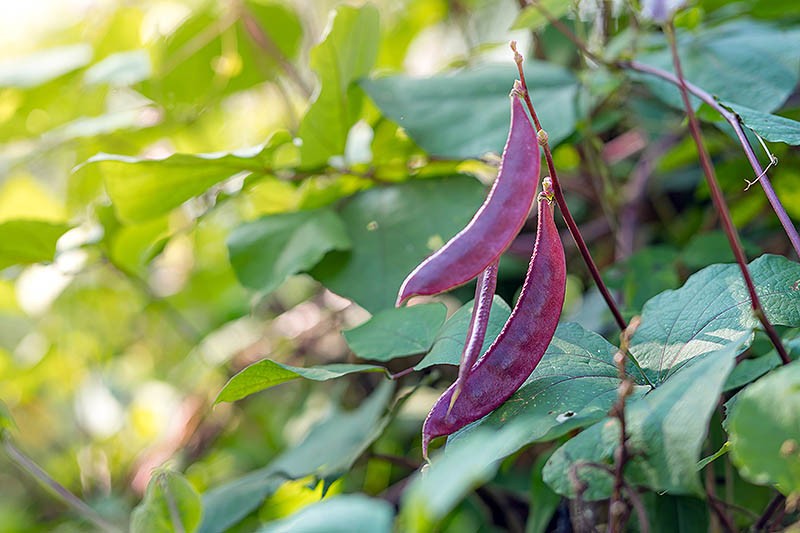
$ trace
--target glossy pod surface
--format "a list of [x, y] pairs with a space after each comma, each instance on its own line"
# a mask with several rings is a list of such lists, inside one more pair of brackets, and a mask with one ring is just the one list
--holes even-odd
[[504, 403], [525, 381], [540, 361], [553, 336], [560, 316], [565, 294], [566, 270], [564, 251], [553, 218], [553, 206], [545, 199], [540, 199], [538, 207], [537, 238], [529, 267], [520, 296], [509, 318], [498, 337], [484, 355], [472, 368], [462, 384], [460, 395], [451, 403], [457, 384], [451, 385], [435, 403], [423, 425], [423, 452], [426, 457], [428, 444], [435, 437], [448, 435], [483, 417]]
[[535, 197], [540, 168], [539, 147], [535, 141], [536, 135], [519, 98], [512, 95], [510, 132], [504, 150], [498, 175], [486, 200], [465, 228], [410, 273], [401, 286], [397, 300], [398, 306], [412, 296], [437, 294], [461, 285], [473, 279], [498, 259], [519, 232], [526, 220]]

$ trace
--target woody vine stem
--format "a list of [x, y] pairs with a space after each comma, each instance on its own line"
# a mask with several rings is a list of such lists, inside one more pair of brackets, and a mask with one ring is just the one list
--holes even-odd
[[546, 132], [543, 128], [530, 98], [522, 65], [524, 57], [517, 51], [516, 41], [511, 41], [510, 46], [513, 51], [519, 74], [520, 85], [518, 89], [524, 100], [533, 120], [537, 134], [537, 141], [542, 146], [550, 175], [555, 198], [561, 213], [588, 269], [601, 294], [612, 313], [617, 324], [621, 331], [625, 330], [627, 325], [612, 296], [602, 279], [598, 268], [592, 257], [576, 223], [569, 210], [556, 171]]
[[670, 22], [664, 28], [672, 55], [674, 68], [679, 84], [679, 88], [688, 119], [690, 132], [697, 147], [698, 153], [714, 205], [721, 219], [722, 225], [742, 274], [751, 302], [751, 308], [775, 347], [784, 365], [791, 361], [774, 327], [767, 318], [757, 294], [756, 289], [747, 267], [746, 260], [740, 241], [722, 192], [715, 175], [714, 169], [707, 151], [703, 145], [699, 122], [689, 99], [689, 93], [685, 83], [675, 37], [674, 25]]

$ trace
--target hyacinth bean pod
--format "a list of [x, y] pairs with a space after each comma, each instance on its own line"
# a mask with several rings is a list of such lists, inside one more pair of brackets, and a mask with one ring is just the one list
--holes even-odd
[[495, 262], [479, 275], [477, 284], [473, 309], [465, 345], [462, 355], [455, 391], [451, 400], [451, 405], [459, 395], [464, 381], [477, 361], [484, 342], [497, 281], [498, 262]]
[[525, 381], [541, 360], [554, 334], [560, 315], [565, 295], [566, 269], [564, 251], [553, 217], [553, 208], [545, 182], [545, 192], [540, 196], [538, 208], [537, 239], [522, 290], [509, 318], [498, 336], [482, 358], [473, 367], [461, 384], [461, 394], [453, 400], [458, 381], [453, 383], [436, 402], [424, 422], [422, 438], [423, 454], [427, 458], [428, 445], [433, 438], [449, 435], [486, 415], [504, 403]]
[[510, 131], [504, 150], [498, 175], [486, 200], [465, 228], [410, 273], [401, 286], [397, 300], [398, 306], [412, 296], [437, 294], [469, 282], [497, 260], [519, 232], [526, 220], [534, 200], [540, 169], [540, 156], [538, 144], [532, 141], [536, 135], [519, 97], [512, 92]]

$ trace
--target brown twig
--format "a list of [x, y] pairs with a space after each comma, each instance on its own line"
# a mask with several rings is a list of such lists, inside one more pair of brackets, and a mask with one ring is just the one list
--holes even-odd
[[775, 347], [784, 365], [789, 364], [791, 360], [774, 328], [767, 318], [759, 299], [753, 281], [747, 268], [746, 259], [743, 249], [722, 192], [715, 175], [714, 168], [709, 155], [703, 143], [699, 122], [692, 107], [684, 78], [676, 41], [673, 24], [669, 23], [664, 27], [672, 55], [674, 68], [679, 82], [679, 87], [684, 106], [689, 120], [689, 130], [696, 145], [701, 164], [710, 190], [713, 203], [719, 215], [730, 245], [740, 269], [751, 300], [751, 308]]
[[523, 61], [522, 55], [516, 50], [516, 42], [512, 41], [511, 46], [515, 56], [520, 78], [519, 91], [522, 95], [533, 120], [537, 133], [537, 139], [543, 150], [552, 182], [556, 201], [572, 236], [590, 273], [621, 331], [628, 326], [627, 325], [614, 300], [604, 282], [573, 217], [568, 208], [556, 171], [546, 132], [542, 127], [531, 100], [527, 86], [522, 65]]
[[620, 438], [618, 447], [615, 451], [614, 480], [613, 492], [609, 504], [609, 532], [614, 533], [624, 530], [630, 511], [622, 493], [625, 484], [624, 469], [631, 456], [628, 446], [629, 437], [627, 430], [625, 415], [625, 406], [626, 400], [633, 390], [633, 382], [627, 375], [625, 367], [630, 340], [641, 322], [638, 316], [632, 319], [628, 326], [622, 333], [620, 339], [620, 348], [613, 358], [621, 381], [618, 391], [618, 398], [610, 413], [611, 416], [618, 419], [620, 426]]
[[758, 519], [754, 525], [754, 529], [757, 531], [761, 531], [768, 530], [768, 526], [773, 516], [780, 507], [785, 504], [786, 499], [784, 495], [778, 493], [770, 502], [763, 513]]

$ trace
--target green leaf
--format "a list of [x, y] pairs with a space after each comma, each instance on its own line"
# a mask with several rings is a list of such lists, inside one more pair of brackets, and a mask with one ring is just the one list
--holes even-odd
[[0, 399], [0, 438], [2, 438], [5, 431], [15, 429], [17, 428], [16, 424], [6, 404]]
[[800, 122], [795, 121], [784, 117], [760, 111], [736, 104], [725, 102], [720, 102], [726, 107], [735, 112], [741, 119], [744, 125], [759, 135], [765, 140], [771, 142], [781, 142], [795, 146], [800, 145]]
[[[757, 327], [758, 321], [751, 312], [749, 298], [737, 264], [710, 266], [692, 275], [682, 287], [673, 291], [666, 291], [649, 300], [644, 306], [641, 324], [632, 338], [630, 351], [654, 383], [660, 383], [691, 359], [705, 353], [719, 349]], [[800, 277], [800, 265], [781, 256], [764, 255], [750, 263], [748, 268], [768, 318], [775, 325], [800, 326], [800, 292], [796, 285]]]
[[76, 44], [39, 51], [28, 55], [5, 60], [0, 63], [0, 88], [10, 87], [27, 88], [38, 86], [85, 66], [90, 62], [93, 54], [92, 47], [86, 44]]
[[536, 5], [529, 5], [520, 11], [517, 16], [510, 29], [513, 30], [526, 29], [532, 31], [537, 31], [548, 25], [548, 18], [543, 14], [543, 10], [552, 17], [558, 19], [569, 13], [572, 7], [572, 2], [567, 0], [539, 0]]
[[[470, 301], [455, 312], [438, 332], [429, 353], [415, 366], [415, 370], [421, 370], [434, 365], [443, 364], [459, 365], [469, 327], [474, 301]], [[499, 334], [511, 314], [511, 310], [506, 302], [499, 296], [495, 295], [493, 301], [486, 333], [481, 352], [484, 353]]]
[[354, 247], [349, 253], [329, 253], [312, 272], [313, 276], [331, 290], [354, 301], [372, 313], [394, 306], [396, 295], [403, 280], [419, 262], [466, 225], [483, 200], [485, 191], [476, 180], [462, 176], [439, 179], [430, 179], [371, 189], [357, 194], [348, 201], [340, 213]]
[[543, 467], [551, 453], [545, 452], [537, 458], [531, 472], [531, 476], [528, 519], [526, 525], [525, 533], [546, 533], [549, 524], [558, 507], [562, 500], [561, 496], [552, 491], [544, 482], [542, 475], [542, 471]]
[[437, 333], [446, 319], [447, 309], [441, 302], [408, 307], [388, 309], [378, 313], [364, 324], [344, 332], [344, 336], [352, 351], [360, 358], [381, 361], [388, 361], [394, 358], [427, 352], [433, 344]]
[[[532, 442], [553, 440], [576, 429], [590, 425], [605, 417], [616, 399], [620, 379], [613, 358], [618, 350], [599, 335], [573, 323], [561, 323], [558, 328], [540, 363], [525, 383], [504, 404], [481, 420], [455, 434], [450, 440], [467, 439], [472, 431], [483, 427], [496, 428], [507, 426], [521, 426], [520, 441], [510, 444], [514, 451]], [[648, 389], [639, 370], [629, 362], [626, 371], [635, 384], [632, 398], [641, 397]]]
[[[364, 80], [361, 85], [385, 115], [404, 128], [412, 139], [431, 155], [452, 158], [479, 157], [490, 151], [501, 153], [507, 137], [509, 125], [509, 93], [518, 74], [515, 68], [509, 65], [486, 65], [449, 74], [422, 79], [398, 76]], [[576, 102], [578, 82], [570, 71], [558, 65], [527, 60], [525, 73], [530, 83], [530, 93], [543, 127], [548, 132], [551, 145], [555, 146], [574, 131], [577, 119]]]
[[203, 512], [201, 497], [191, 484], [182, 476], [175, 472], [162, 469], [154, 474], [147, 488], [143, 501], [134, 510], [131, 516], [130, 528], [132, 533], [172, 533], [178, 531], [189, 533], [196, 531], [200, 523]]
[[[716, 263], [734, 263], [735, 259], [726, 235], [720, 230], [715, 230], [698, 234], [693, 237], [682, 251], [680, 259], [689, 269], [697, 270]], [[742, 244], [746, 254], [753, 256], [759, 254], [760, 250], [755, 244], [747, 240], [742, 240]]]
[[233, 231], [228, 240], [230, 260], [238, 279], [245, 286], [269, 293], [279, 287], [289, 276], [309, 269], [316, 265], [326, 253], [332, 250], [346, 250], [351, 246], [342, 220], [332, 210], [324, 209], [313, 211], [303, 211], [267, 216], [240, 226]]
[[356, 409], [350, 412], [335, 411], [323, 421], [313, 427], [300, 444], [285, 451], [267, 466], [205, 493], [203, 497], [204, 517], [199, 533], [213, 533], [224, 530], [237, 523], [257, 507], [287, 479], [299, 479], [312, 475], [329, 483], [347, 471], [358, 458], [383, 431], [390, 418], [384, 413], [394, 391], [394, 383], [387, 380], [366, 400]]
[[[747, 337], [746, 334], [722, 349], [695, 358], [683, 366], [661, 385], [640, 399], [627, 402], [625, 414], [632, 457], [626, 468], [626, 478], [632, 485], [641, 485], [656, 491], [668, 491], [672, 494], [701, 495], [702, 491], [696, 467], [706, 434], [709, 420], [716, 406], [724, 381], [733, 367], [736, 354]], [[614, 478], [608, 472], [585, 466], [574, 466], [585, 462], [613, 465], [615, 452], [619, 441], [619, 424], [616, 419], [606, 418], [581, 433], [556, 450], [544, 469], [544, 480], [557, 492], [564, 495], [574, 495], [574, 488], [567, 475], [574, 467], [579, 478], [588, 482], [588, 489], [582, 496], [590, 501], [610, 496]]]
[[66, 225], [34, 220], [8, 220], [0, 224], [0, 270], [13, 265], [24, 265], [53, 260], [56, 250], [56, 244], [58, 240], [70, 227]]
[[[197, 11], [183, 22], [175, 31], [156, 42], [153, 48], [153, 77], [141, 84], [139, 90], [150, 98], [163, 104], [169, 109], [177, 109], [184, 113], [187, 106], [198, 106], [234, 92], [244, 90], [274, 77], [280, 70], [279, 56], [289, 61], [298, 54], [302, 36], [302, 28], [297, 14], [290, 8], [278, 2], [247, 1], [240, 7], [253, 22], [245, 22], [245, 17], [231, 12], [232, 8], [213, 10], [214, 3], [207, 4], [211, 9]], [[266, 35], [273, 48], [272, 53], [267, 53], [253, 36], [253, 31], [247, 29], [246, 24], [259, 28], [254, 31]]]
[[800, 493], [800, 423], [800, 363], [794, 362], [773, 371], [739, 393], [729, 411], [727, 427], [730, 441], [731, 457], [743, 477], [753, 483], [760, 485], [773, 484], [785, 495]]
[[470, 438], [452, 445], [448, 444], [446, 451], [435, 456], [429, 469], [414, 475], [403, 494], [400, 519], [403, 531], [415, 532], [424, 532], [436, 530], [435, 526], [443, 518], [474, 488], [493, 478], [498, 468], [500, 459], [514, 451], [509, 443], [518, 441], [525, 428], [518, 426], [512, 426], [494, 431], [479, 429]]
[[[650, 525], [650, 532], [655, 533], [707, 533], [709, 526], [709, 512], [707, 503], [700, 499], [693, 497], [665, 494], [643, 493], [643, 499]], [[636, 513], [632, 512], [633, 517], [638, 518]], [[640, 527], [637, 531], [643, 531]]]
[[258, 533], [291, 533], [301, 531], [305, 533], [350, 533], [354, 531], [361, 531], [373, 533], [391, 533], [393, 524], [394, 512], [392, 505], [385, 501], [358, 494], [351, 494], [332, 497], [306, 507], [285, 519], [270, 523], [260, 529]]
[[119, 86], [131, 85], [147, 79], [151, 73], [151, 65], [149, 56], [145, 50], [133, 50], [111, 54], [88, 68], [84, 75], [84, 81], [88, 84], [100, 84], [104, 83]]
[[359, 118], [363, 100], [361, 89], [353, 85], [355, 81], [369, 73], [377, 57], [379, 38], [378, 9], [368, 4], [360, 8], [341, 6], [332, 14], [324, 40], [310, 52], [310, 65], [318, 74], [320, 86], [315, 98], [300, 125], [299, 136], [303, 141], [301, 148], [301, 158], [304, 166], [311, 167], [325, 164], [330, 156], [343, 154], [350, 128]]
[[120, 219], [126, 222], [141, 222], [167, 213], [187, 200], [204, 192], [212, 186], [242, 172], [261, 174], [270, 172], [271, 155], [276, 148], [291, 141], [291, 136], [286, 132], [278, 132], [272, 136], [266, 144], [243, 150], [226, 153], [192, 154], [174, 154], [166, 158], [157, 160], [102, 153], [94, 156], [75, 169], [75, 172], [97, 172], [104, 177], [106, 189]]
[[[704, 28], [702, 32], [680, 32], [678, 36], [678, 47], [685, 79], [713, 94], [721, 100], [733, 102], [759, 111], [770, 112], [780, 107], [792, 92], [800, 77], [800, 49], [796, 45], [798, 34], [796, 30], [785, 30], [768, 23], [740, 19], [712, 28]], [[659, 98], [675, 108], [683, 109], [679, 91], [675, 86], [650, 76], [640, 76]], [[659, 38], [660, 49], [637, 57], [642, 62], [672, 72], [672, 60], [670, 52], [663, 38]], [[696, 105], [700, 100], [694, 99]]]
[[276, 362], [268, 359], [264, 359], [250, 365], [232, 377], [226, 384], [217, 396], [215, 403], [237, 401], [249, 395], [295, 379], [302, 378], [314, 381], [325, 381], [338, 378], [353, 373], [386, 371], [383, 367], [364, 364], [342, 364], [338, 363], [308, 367], [297, 367]]
[[[773, 369], [782, 365], [781, 359], [774, 349], [765, 355], [749, 359], [744, 359], [738, 363], [730, 375], [725, 385], [724, 392], [742, 387], [754, 381]], [[783, 339], [783, 343], [791, 360], [796, 360], [800, 359], [800, 337], [796, 337], [792, 339]]]

